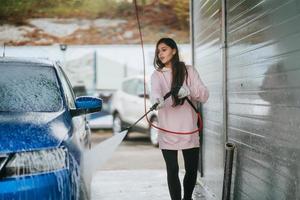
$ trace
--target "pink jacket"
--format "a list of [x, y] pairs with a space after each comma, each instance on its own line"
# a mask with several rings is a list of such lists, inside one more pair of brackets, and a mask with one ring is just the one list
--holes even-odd
[[[184, 105], [179, 105], [175, 107], [172, 107], [172, 99], [170, 96], [165, 102], [164, 107], [158, 110], [158, 123], [159, 127], [172, 131], [179, 132], [188, 132], [193, 131], [198, 129], [197, 124], [197, 116], [195, 112], [191, 106], [185, 101]], [[199, 134], [198, 132], [191, 134], [174, 134], [162, 131], [159, 130], [158, 139], [160, 149], [179, 150], [192, 148], [199, 147]], [[202, 82], [196, 69], [191, 66], [187, 66], [188, 76], [187, 85], [185, 80], [183, 86], [189, 88], [190, 92], [189, 98], [194, 102], [198, 101], [204, 103], [207, 101], [209, 94], [207, 89]], [[160, 71], [155, 70], [151, 77], [151, 99], [155, 99], [160, 98], [170, 91], [171, 87], [172, 73], [171, 69], [164, 68]]]

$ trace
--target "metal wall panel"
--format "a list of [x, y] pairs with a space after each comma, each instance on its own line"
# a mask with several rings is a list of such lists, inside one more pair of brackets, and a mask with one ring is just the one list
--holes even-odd
[[[300, 198], [300, 82], [300, 0], [227, 0], [228, 6], [227, 14], [228, 20], [228, 70], [227, 74], [228, 112], [228, 140], [238, 145], [235, 157], [232, 191], [232, 199], [267, 199], [271, 200], [282, 199], [294, 200]], [[222, 185], [223, 156], [222, 113], [222, 65], [220, 44], [221, 32], [221, 22], [220, 1], [214, 0], [195, 1], [193, 2], [194, 44], [194, 62], [200, 73], [203, 80], [208, 86], [211, 95], [208, 103], [203, 105], [203, 111], [205, 127], [204, 132], [204, 180], [220, 200]]]
[[223, 168], [224, 154], [223, 150], [224, 144], [224, 138], [222, 132], [223, 124], [222, 113], [223, 109], [222, 98], [222, 55], [220, 51], [221, 43], [221, 0], [200, 0], [202, 1], [195, 0], [193, 3], [194, 33], [194, 60], [195, 66], [199, 72], [203, 81], [209, 89], [210, 95], [208, 102], [203, 105], [204, 126], [203, 137], [203, 172], [204, 176], [203, 179], [208, 188], [212, 189], [211, 191], [219, 200], [221, 195], [222, 189], [223, 174], [224, 166]]
[[247, 197], [251, 199], [300, 199], [299, 170], [300, 157], [299, 148], [300, 137], [299, 133], [300, 123], [300, 66], [299, 62], [300, 54], [300, 12], [299, 1], [253, 0], [233, 1], [228, 1], [228, 105], [228, 131], [229, 139], [237, 145], [237, 154], [234, 190], [234, 199], [243, 199]]

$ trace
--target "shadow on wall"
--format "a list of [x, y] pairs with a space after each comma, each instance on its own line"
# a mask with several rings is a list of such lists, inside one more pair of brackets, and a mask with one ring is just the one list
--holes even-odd
[[[299, 120], [300, 111], [295, 107], [299, 107], [299, 91], [293, 87], [299, 87], [299, 70], [293, 71], [287, 69], [282, 61], [278, 61], [275, 65], [271, 65], [266, 72], [262, 83], [260, 97], [264, 100], [270, 103], [268, 120], [270, 120], [263, 129], [266, 130], [266, 138], [263, 138], [264, 142], [260, 145], [265, 145], [264, 150], [269, 153], [269, 158], [267, 160], [271, 166], [269, 170], [266, 170], [265, 178], [271, 183], [268, 189], [270, 191], [269, 196], [273, 199], [277, 199], [281, 196], [284, 199], [293, 199], [300, 196], [299, 190], [300, 166], [300, 151], [298, 142], [300, 138], [299, 131], [300, 118]], [[284, 189], [282, 193], [278, 195], [278, 188]]]
[[[270, 199], [296, 199], [300, 197], [299, 185], [300, 171], [299, 126], [300, 122], [299, 103], [300, 91], [294, 87], [299, 87], [299, 83], [298, 78], [300, 74], [298, 70], [294, 71], [288, 70], [281, 60], [275, 64], [269, 66], [267, 71], [264, 74], [264, 78], [258, 94], [260, 98], [269, 103], [266, 105], [256, 105], [268, 108], [268, 112], [259, 116], [255, 119], [261, 126], [251, 128], [251, 129], [260, 136], [250, 136], [250, 141], [253, 148], [251, 151], [242, 148], [237, 151], [234, 182], [234, 188], [242, 188], [250, 187], [247, 185], [250, 181], [258, 184], [249, 190], [253, 192], [253, 188], [258, 189], [262, 193], [257, 195]], [[242, 169], [250, 169], [250, 174], [255, 173], [255, 177], [251, 176], [253, 180], [244, 181], [248, 179], [250, 175]], [[236, 192], [234, 196], [237, 199], [243, 199], [240, 193]], [[255, 178], [256, 176], [261, 178]]]

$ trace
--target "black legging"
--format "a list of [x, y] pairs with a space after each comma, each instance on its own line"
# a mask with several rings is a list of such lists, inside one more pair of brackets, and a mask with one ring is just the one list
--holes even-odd
[[[183, 182], [184, 192], [184, 200], [190, 200], [192, 199], [192, 195], [196, 182], [199, 157], [199, 148], [191, 148], [193, 149], [188, 149], [182, 150], [183, 154], [184, 161], [185, 167], [185, 171], [186, 171]], [[179, 174], [179, 169], [177, 155], [178, 150], [162, 150], [163, 156], [166, 163], [167, 172], [167, 176], [169, 191], [172, 200], [181, 200], [181, 187], [178, 172]]]

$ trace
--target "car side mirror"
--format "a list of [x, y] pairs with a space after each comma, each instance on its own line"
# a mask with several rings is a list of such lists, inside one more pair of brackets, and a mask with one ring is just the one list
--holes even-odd
[[101, 111], [102, 107], [102, 99], [94, 97], [84, 96], [79, 96], [81, 97], [77, 97], [75, 101], [76, 109], [72, 109], [71, 112], [72, 117], [84, 114], [92, 113]]
[[150, 99], [149, 94], [146, 94], [142, 93], [137, 95], [140, 96], [138, 97], [149, 99], [149, 97]]

